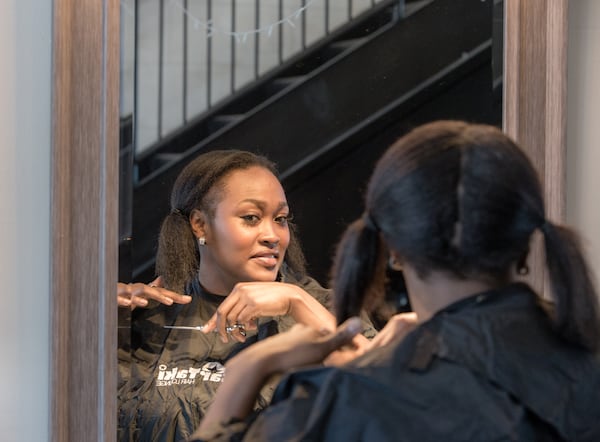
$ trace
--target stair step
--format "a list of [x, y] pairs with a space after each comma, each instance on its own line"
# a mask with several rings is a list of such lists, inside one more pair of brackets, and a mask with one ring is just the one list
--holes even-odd
[[181, 159], [184, 155], [181, 153], [164, 152], [151, 155], [142, 162], [135, 163], [132, 174], [135, 176], [135, 181], [145, 177], [160, 169], [165, 165], [174, 163]]
[[362, 43], [368, 39], [366, 36], [361, 38], [355, 38], [337, 41], [332, 43], [329, 47], [338, 54], [357, 46]]
[[163, 165], [177, 161], [183, 157], [183, 154], [179, 153], [160, 153], [152, 156], [152, 166], [154, 170], [155, 170], [163, 166]]
[[300, 82], [307, 77], [304, 75], [299, 75], [297, 76], [289, 76], [277, 78], [272, 81], [269, 85], [269, 90], [274, 94], [279, 92], [287, 88], [292, 85]]
[[209, 135], [225, 127], [238, 122], [242, 120], [245, 116], [245, 114], [224, 114], [222, 115], [217, 115], [210, 119], [207, 126]]

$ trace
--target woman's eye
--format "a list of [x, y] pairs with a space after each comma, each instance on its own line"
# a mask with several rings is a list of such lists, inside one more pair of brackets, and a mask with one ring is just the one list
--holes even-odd
[[281, 225], [283, 225], [287, 224], [290, 218], [286, 215], [281, 215], [275, 218], [275, 222]]
[[260, 217], [256, 215], [250, 214], [248, 215], [244, 215], [240, 217], [247, 223], [250, 224], [256, 224], [260, 221]]

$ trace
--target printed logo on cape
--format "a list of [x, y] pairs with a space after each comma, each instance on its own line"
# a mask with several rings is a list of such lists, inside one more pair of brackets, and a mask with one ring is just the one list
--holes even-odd
[[206, 382], [223, 382], [225, 371], [225, 367], [217, 361], [212, 361], [203, 364], [201, 368], [196, 368], [192, 367], [184, 368], [176, 367], [170, 368], [165, 364], [160, 364], [156, 384], [159, 387], [174, 385], [194, 384], [198, 380]]

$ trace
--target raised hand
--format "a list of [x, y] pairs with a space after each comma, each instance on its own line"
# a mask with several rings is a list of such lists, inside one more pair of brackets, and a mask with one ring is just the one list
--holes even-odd
[[388, 344], [393, 341], [402, 339], [418, 325], [417, 317], [414, 312], [395, 314], [388, 321], [385, 326], [372, 340], [362, 339], [362, 335], [357, 335], [353, 340], [352, 345], [347, 345], [333, 352], [324, 360], [324, 364], [328, 366], [340, 366], [358, 357], [371, 350]]
[[337, 328], [332, 330], [324, 328], [318, 330], [312, 327], [301, 324], [295, 324], [289, 331], [275, 335], [250, 347], [246, 356], [264, 362], [264, 371], [268, 374], [283, 372], [290, 369], [322, 362], [329, 354], [343, 346], [351, 344], [354, 337], [362, 331], [362, 321], [357, 317], [349, 319]]
[[119, 307], [128, 307], [133, 310], [137, 307], [146, 307], [149, 299], [154, 300], [166, 305], [172, 305], [173, 303], [184, 304], [191, 302], [191, 296], [186, 295], [182, 295], [162, 287], [162, 281], [160, 276], [149, 284], [139, 283], [133, 283], [127, 284], [118, 282], [117, 291], [117, 299]]
[[277, 282], [245, 282], [236, 284], [232, 291], [221, 304], [215, 313], [205, 325], [202, 332], [206, 333], [216, 330], [225, 343], [230, 337], [242, 343], [245, 339], [243, 329], [256, 329], [256, 319], [262, 317], [279, 316], [289, 314], [298, 322], [312, 326], [317, 329], [325, 327], [331, 329], [335, 328], [335, 318], [328, 310], [300, 287], [292, 284]]
[[416, 313], [412, 312], [405, 313], [400, 313], [393, 316], [389, 319], [384, 328], [380, 330], [378, 334], [371, 340], [366, 349], [368, 352], [368, 350], [386, 345], [393, 341], [402, 339], [409, 333], [417, 327], [418, 323], [418, 319]]
[[319, 363], [331, 352], [349, 343], [363, 329], [360, 318], [355, 317], [347, 320], [335, 330], [317, 329], [297, 323], [289, 331], [272, 336], [249, 347], [228, 361], [226, 365], [227, 375], [207, 413], [204, 417], [199, 428], [192, 438], [203, 438], [203, 433], [208, 432], [216, 423], [229, 421], [233, 418], [244, 419], [251, 411], [257, 395], [264, 383], [270, 376], [294, 368]]

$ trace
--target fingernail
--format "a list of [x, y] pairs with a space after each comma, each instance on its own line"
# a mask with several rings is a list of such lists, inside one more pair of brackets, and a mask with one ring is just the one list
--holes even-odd
[[356, 317], [353, 317], [348, 320], [347, 327], [347, 329], [349, 333], [356, 334], [360, 332], [362, 328], [362, 324], [360, 318]]

